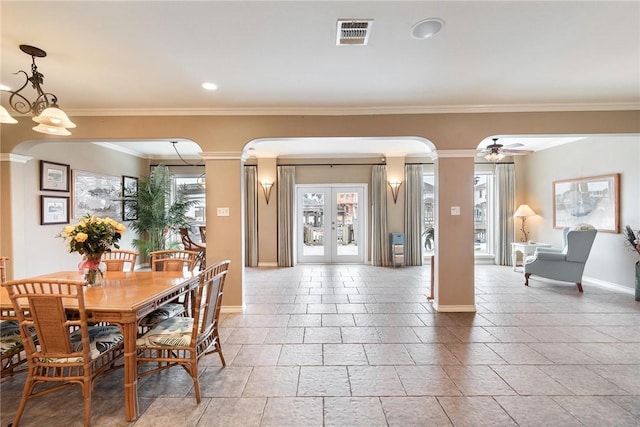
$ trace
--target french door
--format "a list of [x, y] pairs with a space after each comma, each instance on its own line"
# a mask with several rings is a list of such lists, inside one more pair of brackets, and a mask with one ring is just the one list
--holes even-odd
[[336, 185], [316, 186], [298, 185], [296, 191], [296, 223], [297, 263], [364, 263], [365, 235], [364, 230], [366, 210], [366, 204], [364, 198], [366, 185]]

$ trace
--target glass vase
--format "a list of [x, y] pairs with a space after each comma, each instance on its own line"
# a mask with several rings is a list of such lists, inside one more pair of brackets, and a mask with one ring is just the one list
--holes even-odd
[[94, 254], [90, 255], [86, 255], [83, 260], [80, 266], [80, 270], [84, 275], [84, 279], [89, 286], [99, 286], [102, 284], [105, 270], [106, 270], [106, 265], [103, 263], [101, 261], [102, 254]]

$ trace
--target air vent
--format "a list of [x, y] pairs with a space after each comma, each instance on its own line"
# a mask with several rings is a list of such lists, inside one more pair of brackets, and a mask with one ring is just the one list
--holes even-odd
[[373, 20], [369, 19], [351, 20], [342, 19], [337, 21], [337, 28], [336, 45], [366, 45], [368, 41]]

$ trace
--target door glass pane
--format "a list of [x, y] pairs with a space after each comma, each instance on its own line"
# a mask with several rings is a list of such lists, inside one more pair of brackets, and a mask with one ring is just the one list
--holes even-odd
[[489, 216], [490, 211], [489, 206], [490, 200], [488, 180], [489, 175], [476, 175], [474, 181], [474, 248], [476, 253], [487, 253], [487, 244]]
[[357, 234], [358, 224], [358, 192], [338, 192], [336, 195], [336, 222], [335, 226], [336, 236], [336, 254], [339, 256], [354, 255], [358, 255], [358, 238]]
[[324, 233], [325, 211], [325, 201], [323, 193], [305, 192], [303, 195], [302, 223], [304, 228], [303, 233], [303, 256], [324, 255]]

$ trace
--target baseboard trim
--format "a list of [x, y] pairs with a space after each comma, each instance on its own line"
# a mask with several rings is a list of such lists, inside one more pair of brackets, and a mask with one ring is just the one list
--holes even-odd
[[628, 287], [611, 282], [601, 280], [589, 277], [583, 277], [583, 285], [592, 285], [603, 288], [627, 294], [634, 295], [635, 293], [635, 288]]
[[222, 306], [220, 310], [220, 311], [222, 314], [229, 313], [242, 313], [243, 311], [243, 306]]
[[258, 262], [258, 268], [269, 268], [278, 267], [278, 263], [276, 262]]
[[438, 305], [434, 300], [433, 306], [436, 311], [441, 312], [476, 312], [476, 305]]

